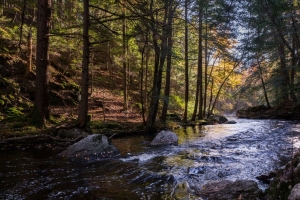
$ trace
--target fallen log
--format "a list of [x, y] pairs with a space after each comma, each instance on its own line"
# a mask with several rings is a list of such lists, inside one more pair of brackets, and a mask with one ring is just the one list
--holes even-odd
[[49, 135], [43, 134], [39, 135], [25, 136], [20, 137], [10, 138], [0, 140], [0, 143], [5, 143], [18, 141], [22, 140], [26, 140], [41, 139], [50, 139], [54, 141], [63, 142], [69, 142], [73, 143], [77, 142], [85, 137], [83, 136], [79, 136], [73, 139], [68, 139], [64, 138], [54, 137]]

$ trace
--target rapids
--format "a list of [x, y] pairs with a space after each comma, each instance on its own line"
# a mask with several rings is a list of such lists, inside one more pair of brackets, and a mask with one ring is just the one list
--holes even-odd
[[75, 163], [55, 158], [56, 152], [48, 150], [31, 150], [8, 152], [0, 152], [0, 199], [123, 199], [198, 199], [194, 194], [203, 184], [217, 180], [232, 180], [245, 179], [257, 181], [261, 189], [265, 189], [267, 185], [259, 182], [255, 177], [264, 174], [281, 167], [291, 159], [296, 149], [300, 147], [300, 124], [288, 121], [274, 120], [255, 120], [235, 119], [238, 124], [227, 124], [197, 127], [182, 128], [176, 131], [179, 137], [179, 146], [150, 147], [146, 144], [152, 139], [147, 136], [143, 136], [115, 138], [112, 142], [117, 146], [121, 153], [121, 158], [101, 160], [87, 164]]

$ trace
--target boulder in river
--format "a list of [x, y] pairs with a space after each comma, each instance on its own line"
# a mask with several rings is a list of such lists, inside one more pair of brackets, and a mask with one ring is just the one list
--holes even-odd
[[228, 120], [225, 116], [221, 115], [213, 115], [209, 117], [208, 120], [209, 121], [213, 122], [214, 123], [222, 124], [228, 121]]
[[61, 152], [58, 156], [66, 158], [73, 160], [86, 160], [86, 161], [99, 159], [104, 158], [115, 157], [119, 156], [119, 152], [117, 148], [112, 144], [110, 144], [107, 137], [101, 134], [94, 134], [88, 136], [80, 141], [68, 147], [65, 151]]
[[258, 185], [255, 181], [251, 180], [238, 180], [233, 182], [228, 180], [224, 180], [222, 181], [212, 182], [204, 185], [201, 190], [196, 192], [198, 196], [200, 196], [209, 200], [230, 200], [237, 199], [250, 200], [261, 199], [263, 194], [262, 190], [260, 189], [259, 189]]
[[289, 194], [288, 200], [300, 200], [300, 183], [299, 183], [295, 185], [291, 191], [290, 196]]
[[150, 146], [169, 145], [171, 144], [174, 145], [178, 145], [178, 137], [174, 132], [168, 131], [161, 131], [161, 132], [157, 134], [157, 135], [150, 144]]

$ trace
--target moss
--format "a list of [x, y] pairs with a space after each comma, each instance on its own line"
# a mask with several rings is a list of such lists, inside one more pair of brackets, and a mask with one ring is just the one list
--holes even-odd
[[7, 118], [12, 118], [22, 116], [24, 115], [22, 111], [24, 109], [20, 107], [10, 107], [6, 109], [5, 110], [4, 114], [5, 113]]
[[103, 131], [118, 131], [123, 130], [123, 128], [121, 124], [115, 122], [103, 121], [91, 121], [87, 123], [87, 130], [93, 133], [99, 133], [99, 132], [103, 133]]

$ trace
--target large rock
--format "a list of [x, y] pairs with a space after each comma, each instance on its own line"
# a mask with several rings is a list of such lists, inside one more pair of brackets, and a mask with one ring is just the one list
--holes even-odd
[[208, 121], [212, 121], [214, 123], [222, 124], [228, 121], [228, 120], [225, 116], [219, 115], [213, 115], [209, 117], [208, 120]]
[[168, 131], [161, 131], [161, 132], [157, 134], [157, 135], [154, 139], [150, 144], [150, 146], [169, 145], [172, 144], [174, 145], [177, 145], [178, 143], [178, 137], [174, 132]]
[[237, 199], [250, 200], [254, 200], [262, 198], [263, 193], [261, 189], [259, 189], [258, 185], [255, 181], [251, 180], [238, 180], [234, 182], [226, 180], [222, 181], [212, 182], [204, 185], [200, 191], [197, 191], [197, 195], [207, 199], [210, 200], [232, 200]]
[[299, 183], [295, 185], [291, 191], [290, 196], [289, 194], [288, 200], [300, 200], [300, 183]]
[[82, 140], [74, 144], [69, 147], [64, 151], [57, 156], [59, 156], [73, 160], [87, 160], [85, 161], [95, 160], [103, 158], [114, 157], [119, 156], [119, 152], [117, 148], [112, 144], [110, 144], [106, 136], [99, 134], [94, 134], [88, 136]]

